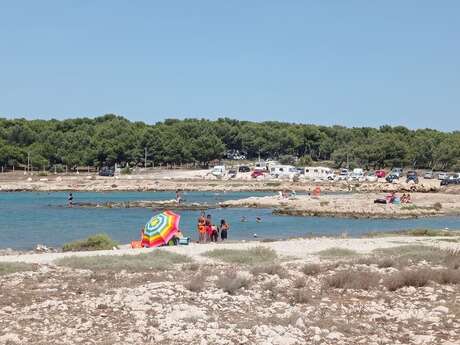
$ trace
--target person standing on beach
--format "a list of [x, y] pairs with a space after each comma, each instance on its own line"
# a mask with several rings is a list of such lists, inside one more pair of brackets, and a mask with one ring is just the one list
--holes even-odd
[[180, 191], [178, 190], [176, 190], [176, 200], [177, 204], [180, 204], [181, 202], [181, 198]]
[[223, 241], [227, 239], [228, 235], [228, 231], [230, 227], [228, 223], [223, 219], [221, 219], [220, 229], [221, 239]]
[[68, 207], [72, 208], [73, 206], [73, 196], [72, 192], [70, 192], [68, 198]]
[[206, 226], [206, 222], [205, 213], [203, 212], [201, 212], [200, 216], [198, 219], [198, 225], [197, 225], [199, 237], [199, 243], [205, 243]]
[[208, 243], [211, 239], [212, 231], [212, 218], [210, 214], [209, 213], [206, 217], [205, 225], [206, 231], [206, 240]]

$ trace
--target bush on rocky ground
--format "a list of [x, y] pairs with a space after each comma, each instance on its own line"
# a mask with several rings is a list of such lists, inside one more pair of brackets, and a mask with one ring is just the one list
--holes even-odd
[[117, 247], [118, 243], [114, 241], [106, 234], [97, 234], [91, 236], [84, 240], [80, 240], [64, 244], [62, 248], [64, 252], [71, 251], [82, 251], [105, 250], [109, 250]]

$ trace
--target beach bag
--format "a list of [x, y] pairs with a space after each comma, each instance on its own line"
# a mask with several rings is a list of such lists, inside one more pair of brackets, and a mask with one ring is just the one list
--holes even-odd
[[188, 237], [183, 237], [185, 238], [180, 238], [179, 241], [179, 245], [188, 245], [190, 242], [190, 238]]

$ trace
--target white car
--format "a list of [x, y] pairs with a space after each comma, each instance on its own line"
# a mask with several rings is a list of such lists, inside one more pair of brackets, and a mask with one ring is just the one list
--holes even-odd
[[445, 172], [439, 172], [438, 174], [438, 178], [439, 180], [443, 180], [448, 178], [448, 174]]
[[370, 172], [365, 176], [365, 180], [368, 182], [376, 182], [378, 179], [374, 172]]

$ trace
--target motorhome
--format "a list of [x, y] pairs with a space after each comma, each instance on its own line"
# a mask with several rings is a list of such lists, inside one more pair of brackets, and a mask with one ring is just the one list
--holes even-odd
[[321, 179], [321, 180], [326, 179], [333, 174], [333, 170], [327, 167], [303, 167], [305, 168], [300, 168], [302, 169], [302, 173], [301, 173], [306, 179], [310, 179], [314, 180]]
[[298, 171], [297, 170], [294, 166], [288, 165], [275, 165], [270, 168], [270, 175], [277, 178], [292, 178], [297, 175], [298, 175]]

